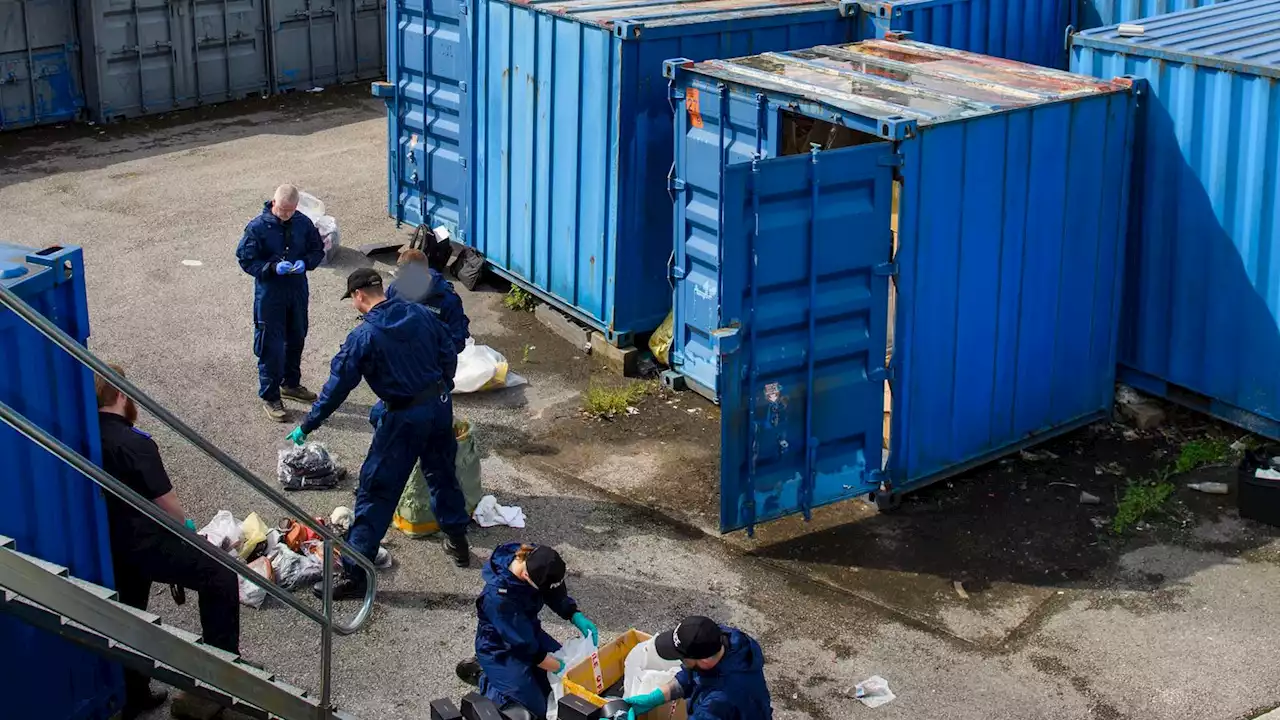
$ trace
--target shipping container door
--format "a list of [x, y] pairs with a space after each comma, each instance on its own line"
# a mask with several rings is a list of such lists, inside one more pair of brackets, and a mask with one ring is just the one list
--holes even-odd
[[395, 86], [395, 100], [390, 104], [393, 132], [390, 163], [393, 200], [392, 213], [399, 222], [447, 227], [456, 239], [465, 240], [469, 190], [467, 160], [472, 134], [466, 79], [470, 74], [470, 32], [467, 7], [458, 0], [394, 0], [397, 4], [389, 81]]
[[278, 92], [283, 92], [321, 88], [341, 82], [341, 30], [339, 20], [339, 0], [271, 0], [269, 4], [272, 28], [272, 55], [275, 65], [275, 80]]
[[[189, 70], [186, 52], [182, 51], [182, 20], [191, 21], [185, 17], [186, 4], [154, 0], [95, 0], [84, 4], [83, 10], [92, 26], [95, 45], [85, 63], [91, 74], [92, 115], [101, 122], [172, 110], [188, 104], [187, 90], [192, 86], [186, 75]], [[184, 62], [175, 61], [180, 55]]]
[[874, 490], [881, 467], [883, 392], [891, 244], [892, 146], [879, 142], [849, 148], [756, 161], [726, 167], [721, 222], [721, 327], [714, 333], [722, 365], [721, 530], [725, 532], [797, 513]]
[[71, 120], [77, 116], [84, 103], [80, 80], [74, 10], [72, 0], [0, 0], [0, 130], [38, 124]]

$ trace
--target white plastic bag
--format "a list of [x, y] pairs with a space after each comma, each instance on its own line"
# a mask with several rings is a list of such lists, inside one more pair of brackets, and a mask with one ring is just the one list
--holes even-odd
[[469, 393], [522, 385], [527, 382], [524, 378], [510, 371], [507, 359], [500, 353], [490, 347], [476, 344], [469, 338], [463, 351], [458, 354], [458, 363], [454, 379], [454, 394]]
[[299, 196], [297, 209], [309, 218], [316, 227], [323, 241], [326, 261], [331, 260], [335, 251], [340, 245], [340, 233], [336, 219], [326, 213], [326, 205], [315, 196], [302, 190]]
[[861, 703], [870, 708], [876, 708], [893, 701], [897, 697], [892, 691], [887, 680], [878, 675], [871, 677], [856, 685], [854, 689], [854, 695]]
[[[564, 672], [591, 656], [598, 649], [589, 637], [581, 636], [569, 641], [562, 646], [561, 650], [552, 655], [564, 661]], [[563, 676], [548, 672], [548, 679], [553, 690], [549, 698], [547, 720], [557, 720], [558, 701], [564, 695]]]
[[197, 532], [203, 536], [211, 543], [228, 552], [237, 552], [243, 541], [243, 533], [240, 524], [229, 511], [223, 510], [217, 513], [208, 525]]
[[[267, 596], [266, 590], [243, 577], [239, 577], [239, 599], [242, 604], [259, 609], [265, 601]], [[269, 581], [274, 581], [274, 576], [272, 566], [269, 560], [265, 557], [261, 557], [248, 564], [250, 568]]]
[[628, 654], [624, 662], [624, 697], [644, 694], [666, 686], [676, 676], [681, 666], [679, 662], [664, 660], [658, 655], [653, 637], [635, 646]]

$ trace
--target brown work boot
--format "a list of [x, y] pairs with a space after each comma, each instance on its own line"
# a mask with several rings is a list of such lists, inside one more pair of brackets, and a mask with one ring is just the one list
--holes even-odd
[[281, 400], [275, 401], [266, 401], [263, 406], [264, 411], [268, 418], [277, 423], [284, 423], [288, 420], [288, 415]]
[[318, 396], [304, 386], [300, 385], [294, 387], [281, 386], [280, 392], [282, 397], [305, 403], [314, 403]]

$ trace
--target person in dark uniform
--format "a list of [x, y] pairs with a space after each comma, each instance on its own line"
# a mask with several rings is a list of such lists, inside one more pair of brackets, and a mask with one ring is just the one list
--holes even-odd
[[262, 212], [247, 225], [236, 252], [240, 268], [255, 279], [254, 316], [254, 352], [259, 360], [259, 395], [264, 404], [264, 411], [271, 420], [283, 423], [288, 418], [281, 397], [307, 403], [313, 402], [317, 396], [302, 385], [300, 364], [308, 327], [309, 288], [306, 273], [315, 270], [324, 259], [323, 241], [313, 222], [297, 209], [301, 193], [295, 186], [285, 184], [276, 189], [273, 200], [264, 203]]
[[389, 285], [386, 292], [388, 298], [420, 303], [432, 312], [443, 322], [454, 342], [457, 352], [461, 353], [466, 348], [466, 340], [470, 337], [469, 320], [464, 311], [463, 303], [450, 282], [438, 271], [430, 267], [427, 255], [418, 249], [410, 248], [402, 251], [399, 256], [397, 280]]
[[[331, 364], [331, 374], [309, 414], [288, 437], [298, 446], [325, 422], [363, 378], [379, 399], [369, 414], [375, 432], [359, 476], [353, 520], [346, 541], [373, 562], [415, 463], [419, 461], [430, 488], [430, 506], [444, 533], [443, 548], [459, 568], [470, 565], [466, 532], [470, 519], [455, 471], [457, 444], [453, 429], [452, 382], [458, 361], [453, 342], [443, 324], [423, 305], [385, 298], [382, 276], [372, 268], [360, 268], [349, 274], [346, 295], [364, 320], [350, 332]], [[334, 582], [334, 599], [360, 598], [365, 594], [367, 577], [354, 562], [344, 556], [342, 577]], [[322, 583], [314, 586], [316, 595], [323, 597]]]
[[[198, 592], [202, 639], [208, 644], [239, 655], [240, 618], [236, 575], [108, 492], [106, 502], [117, 592], [122, 602], [146, 611], [153, 583], [176, 585]], [[99, 375], [95, 380], [104, 470], [180, 522], [186, 521], [183, 508], [167, 474], [156, 443], [144, 432], [135, 427], [138, 411], [134, 402]], [[166, 693], [152, 691], [148, 676], [126, 670], [124, 718], [132, 718], [164, 703]], [[182, 706], [208, 704], [202, 698], [180, 694], [175, 700], [175, 714], [180, 714]], [[111, 366], [117, 373], [124, 374], [119, 367]]]
[[763, 670], [764, 656], [758, 642], [740, 630], [720, 625], [707, 617], [691, 616], [683, 619], [675, 629], [659, 634], [654, 641], [656, 653], [665, 660], [681, 661], [682, 667], [675, 679], [663, 687], [646, 694], [623, 698], [631, 706], [629, 720], [679, 698], [686, 699], [688, 720], [772, 720], [771, 701]]

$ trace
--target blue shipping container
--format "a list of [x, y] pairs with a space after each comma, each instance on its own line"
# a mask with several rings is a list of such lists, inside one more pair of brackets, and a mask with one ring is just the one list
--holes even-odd
[[1081, 31], [1153, 17], [1214, 4], [1215, 0], [1073, 0], [1077, 3], [1076, 10], [1075, 30]]
[[0, 131], [35, 125], [75, 120], [84, 106], [81, 78], [79, 45], [77, 39], [75, 6], [73, 0], [0, 0]]
[[759, 0], [693, 0], [663, 3], [569, 0], [521, 2], [481, 0], [473, 10], [466, 3], [397, 0], [390, 23], [396, 28], [391, 61], [397, 68], [389, 83], [375, 90], [387, 93], [390, 108], [389, 207], [398, 221], [447, 227], [455, 237], [485, 253], [496, 271], [605, 334], [612, 343], [628, 344], [632, 334], [654, 329], [669, 312], [671, 114], [661, 61], [678, 55], [698, 60], [853, 41], [853, 21], [840, 15], [834, 2]]
[[[69, 568], [74, 576], [103, 585], [114, 585], [105, 507], [96, 484], [6, 424], [0, 423], [0, 534], [16, 539], [17, 549]], [[107, 718], [119, 710], [123, 690], [117, 666], [80, 647], [0, 613], [0, 647], [23, 650], [0, 653], [0, 694], [11, 717], [59, 720]], [[4, 358], [0, 381], [0, 400], [96, 464], [101, 462], [100, 438], [92, 373], [10, 311], [0, 309], [0, 357]], [[0, 243], [0, 282], [81, 343], [87, 342], [89, 327], [82, 255], [80, 247], [33, 249]]]
[[859, 18], [859, 38], [884, 38], [888, 32], [910, 32], [911, 40], [1049, 67], [1066, 69], [1067, 63], [1067, 43], [1073, 0], [884, 0], [840, 0], [841, 11]]
[[1233, 0], [1212, 6], [1144, 20], [1142, 37], [1122, 37], [1114, 26], [1074, 36], [1071, 65], [1079, 72], [1100, 76], [1121, 73], [1147, 78], [1151, 95], [1141, 114], [1134, 178], [1134, 222], [1127, 259], [1121, 347], [1122, 379], [1145, 391], [1163, 396], [1280, 440], [1280, 276], [1280, 222], [1276, 172], [1280, 160], [1280, 5], [1275, 0]]
[[676, 268], [674, 366], [722, 404], [721, 529], [727, 531], [879, 490], [891, 497], [1110, 414], [1113, 395], [1116, 335], [1135, 91], [1127, 80], [1112, 83], [913, 42], [869, 41], [852, 45], [698, 63], [669, 62], [676, 112]]

